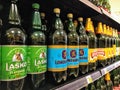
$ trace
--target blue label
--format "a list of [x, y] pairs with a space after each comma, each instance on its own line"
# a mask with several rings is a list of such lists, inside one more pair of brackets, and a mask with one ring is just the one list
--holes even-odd
[[49, 45], [48, 48], [48, 71], [59, 72], [59, 71], [63, 71], [67, 70], [67, 61], [66, 54], [67, 46], [63, 45]]
[[85, 48], [80, 48], [79, 51], [79, 62], [80, 64], [84, 64], [88, 63], [88, 47], [83, 47]]
[[68, 46], [67, 51], [67, 60], [68, 68], [75, 68], [79, 67], [79, 46]]

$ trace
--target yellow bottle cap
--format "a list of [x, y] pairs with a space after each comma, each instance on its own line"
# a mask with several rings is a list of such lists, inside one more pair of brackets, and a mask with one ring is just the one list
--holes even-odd
[[111, 80], [110, 77], [110, 73], [107, 73], [105, 76], [105, 80], [107, 81]]
[[107, 35], [106, 24], [103, 24], [103, 34]]
[[79, 17], [78, 20], [79, 21], [83, 22], [83, 18], [81, 17]]
[[41, 12], [41, 16], [44, 17], [45, 17], [45, 13]]
[[91, 25], [92, 27], [91, 22], [91, 18], [87, 18], [86, 21], [85, 27], [86, 31], [89, 31], [87, 32], [91, 31]]
[[68, 13], [67, 16], [69, 18], [73, 18], [73, 14], [72, 13]]
[[102, 22], [99, 22], [98, 25], [96, 32], [96, 34], [103, 34], [103, 31]]
[[58, 8], [54, 8], [54, 13], [58, 13], [59, 14], [60, 13], [60, 9]]

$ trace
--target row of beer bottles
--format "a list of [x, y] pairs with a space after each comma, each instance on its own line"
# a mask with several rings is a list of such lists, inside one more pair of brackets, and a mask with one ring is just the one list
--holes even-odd
[[118, 68], [109, 73], [108, 73], [104, 76], [103, 76], [99, 79], [96, 81], [95, 81], [88, 85], [84, 88], [80, 89], [83, 90], [120, 90], [120, 67], [118, 67]]
[[[97, 58], [98, 58], [97, 51], [97, 40], [96, 36], [94, 32], [94, 28], [92, 22], [90, 18], [87, 19], [85, 28], [84, 29], [83, 22], [83, 18], [78, 19], [79, 23], [77, 27], [75, 29], [75, 27], [72, 20], [74, 15], [70, 14], [67, 15], [68, 19], [64, 25], [63, 24], [60, 18], [60, 11], [59, 7], [54, 9], [55, 16], [53, 16], [54, 19], [52, 25], [52, 29], [51, 27], [49, 33], [45, 32], [47, 31], [47, 26], [43, 23], [46, 23], [45, 19], [41, 24], [41, 20], [40, 16], [39, 11], [40, 6], [37, 3], [33, 4], [33, 9], [32, 23], [28, 33], [25, 33], [25, 32], [21, 25], [21, 22], [16, 3], [16, 0], [11, 0], [11, 4], [9, 16], [8, 23], [4, 24], [2, 28], [1, 43], [2, 45], [0, 49], [1, 49], [1, 60], [0, 65], [1, 63], [0, 74], [1, 85], [0, 89], [4, 87], [4, 90], [8, 90], [9, 89], [11, 90], [16, 89], [20, 90], [24, 84], [24, 80], [25, 82], [25, 86], [28, 83], [30, 87], [34, 87], [31, 89], [38, 88], [45, 80], [45, 73], [48, 69], [47, 75], [47, 79], [52, 79], [56, 82], [58, 83], [62, 81], [66, 81], [67, 77], [68, 76], [72, 76], [77, 77], [80, 73], [84, 74], [89, 72], [87, 71], [90, 71], [95, 70], [99, 63], [103, 66], [107, 65], [105, 64], [101, 64], [106, 62], [106, 58], [104, 61], [103, 59], [98, 61]], [[42, 14], [41, 16], [45, 17], [45, 14]], [[23, 79], [27, 76], [26, 80]], [[111, 38], [109, 41], [111, 42]], [[112, 60], [111, 57], [110, 60]], [[77, 28], [77, 33], [76, 31]]]

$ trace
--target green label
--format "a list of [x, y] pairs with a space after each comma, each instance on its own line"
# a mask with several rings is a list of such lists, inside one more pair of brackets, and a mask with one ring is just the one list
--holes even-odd
[[0, 68], [1, 74], [2, 74], [0, 78], [2, 81], [6, 81], [17, 80], [23, 78], [27, 75], [26, 68], [27, 64], [26, 59], [26, 46], [24, 45], [3, 45], [1, 48], [2, 52], [1, 56], [2, 54], [2, 58], [1, 61], [2, 67]]
[[27, 59], [28, 63], [27, 70], [28, 70], [28, 74], [33, 74], [42, 73], [46, 72], [47, 68], [47, 46], [28, 46], [28, 61]]
[[2, 67], [1, 64], [2, 66], [1, 61], [1, 51], [2, 53], [1, 48], [1, 44], [0, 47], [0, 79], [2, 75], [1, 68]]

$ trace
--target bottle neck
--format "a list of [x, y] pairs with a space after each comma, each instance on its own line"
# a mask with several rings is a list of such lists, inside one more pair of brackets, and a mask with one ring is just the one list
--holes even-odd
[[13, 1], [10, 7], [9, 18], [9, 24], [18, 25], [20, 25], [21, 24], [20, 17], [18, 13], [18, 9], [16, 3], [14, 2]]
[[40, 14], [38, 10], [39, 9], [34, 9], [33, 16], [32, 24], [32, 28], [37, 29], [41, 29], [41, 21]]
[[56, 13], [55, 16], [55, 21], [53, 26], [55, 30], [63, 30], [63, 24], [61, 19], [60, 18], [60, 14]]
[[85, 29], [83, 25], [83, 22], [81, 21], [79, 21], [79, 28], [78, 29], [80, 34], [82, 34], [86, 35]]
[[75, 30], [74, 24], [72, 18], [69, 18], [68, 30], [71, 32], [74, 32]]

